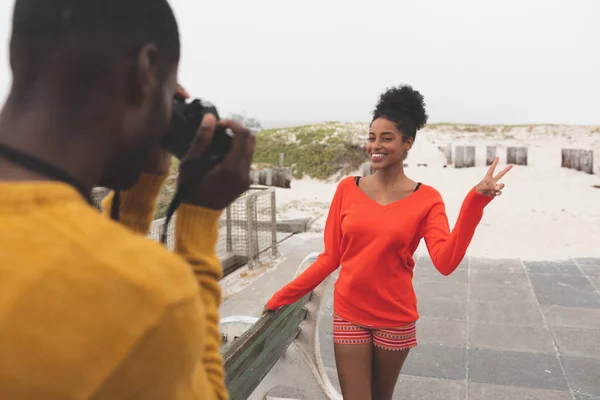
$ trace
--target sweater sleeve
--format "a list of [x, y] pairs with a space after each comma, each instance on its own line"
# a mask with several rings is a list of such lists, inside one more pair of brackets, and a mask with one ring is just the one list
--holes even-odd
[[222, 400], [227, 398], [223, 360], [220, 352], [221, 338], [219, 326], [219, 307], [221, 303], [221, 292], [219, 281], [223, 275], [221, 263], [216, 253], [216, 245], [219, 233], [219, 221], [222, 211], [212, 210], [183, 203], [178, 209], [175, 224], [175, 252], [185, 259], [192, 268], [200, 287], [200, 296], [205, 309], [206, 332], [206, 344], [203, 355], [202, 366], [206, 373], [216, 399]]
[[[156, 211], [157, 201], [161, 189], [167, 178], [167, 174], [161, 175], [156, 175], [143, 173], [135, 184], [131, 189], [120, 192], [119, 222], [126, 226], [135, 232], [144, 235], [148, 233], [154, 216]], [[111, 209], [114, 197], [114, 192], [111, 192], [102, 202], [101, 206], [105, 215], [110, 216]]]
[[341, 225], [341, 217], [342, 197], [339, 184], [330, 207], [324, 231], [324, 252], [319, 255], [313, 264], [291, 282], [273, 295], [271, 299], [267, 302], [267, 307], [272, 310], [276, 310], [280, 307], [291, 304], [298, 300], [315, 288], [328, 276], [339, 267], [341, 256], [341, 240], [342, 236]]
[[424, 221], [422, 234], [425, 239], [429, 254], [435, 267], [444, 275], [450, 275], [458, 266], [463, 259], [476, 229], [483, 215], [484, 208], [493, 198], [477, 193], [474, 186], [469, 192], [463, 202], [454, 229], [450, 232], [449, 225], [444, 203], [440, 197], [428, 213]]

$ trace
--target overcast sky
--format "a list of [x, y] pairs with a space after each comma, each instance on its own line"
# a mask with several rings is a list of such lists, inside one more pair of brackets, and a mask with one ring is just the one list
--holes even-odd
[[[193, 95], [210, 99], [224, 112], [244, 112], [263, 121], [315, 121], [326, 120], [367, 121], [379, 95], [388, 86], [409, 83], [425, 95], [431, 122], [600, 124], [600, 0], [419, 0], [411, 1], [383, 0], [306, 0], [293, 2], [277, 0], [170, 0], [180, 24], [183, 48], [180, 81]], [[13, 0], [0, 0], [0, 44], [0, 95], [5, 96], [10, 84], [7, 53]]]

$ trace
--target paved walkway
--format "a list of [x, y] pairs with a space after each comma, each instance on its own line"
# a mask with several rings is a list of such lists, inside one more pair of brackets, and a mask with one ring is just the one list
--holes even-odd
[[[428, 258], [418, 259], [414, 280], [421, 316], [418, 326], [419, 346], [411, 351], [398, 383], [395, 399], [448, 400], [497, 400], [506, 399], [529, 400], [600, 400], [600, 267], [600, 259], [575, 259], [558, 262], [523, 262], [519, 260], [492, 260], [467, 257], [455, 273], [447, 278], [437, 272]], [[282, 242], [281, 250], [286, 259], [278, 269], [262, 277], [223, 305], [222, 315], [259, 315], [264, 303], [272, 293], [291, 278], [300, 262], [309, 252], [322, 250], [322, 238], [313, 237], [306, 239], [299, 235]], [[323, 309], [324, 328], [321, 337], [323, 358], [334, 385], [338, 387], [331, 338], [332, 305], [330, 300]]]

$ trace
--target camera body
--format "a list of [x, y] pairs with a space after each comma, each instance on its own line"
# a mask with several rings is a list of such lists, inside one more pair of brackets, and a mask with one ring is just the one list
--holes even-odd
[[[179, 159], [182, 159], [189, 149], [195, 138], [204, 116], [209, 113], [214, 115], [218, 122], [219, 116], [216, 107], [210, 103], [197, 98], [190, 103], [186, 103], [185, 98], [178, 94], [175, 97], [172, 109], [172, 116], [169, 128], [161, 143], [162, 147]], [[232, 138], [232, 133], [221, 127], [217, 127], [211, 142], [202, 157], [216, 163], [222, 160], [231, 148]]]

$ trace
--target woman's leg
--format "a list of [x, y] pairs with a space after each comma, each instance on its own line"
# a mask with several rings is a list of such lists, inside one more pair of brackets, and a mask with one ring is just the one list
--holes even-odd
[[417, 345], [416, 338], [416, 327], [414, 323], [403, 327], [391, 329], [384, 329], [373, 331], [374, 348], [373, 363], [372, 394], [372, 400], [392, 400], [395, 387], [405, 361], [411, 348]]
[[373, 346], [371, 343], [361, 344], [339, 344], [335, 343], [334, 347], [336, 366], [342, 392], [342, 396], [344, 400], [371, 400], [371, 389], [373, 350]]
[[410, 349], [395, 351], [385, 350], [374, 345], [372, 389], [372, 400], [392, 400], [393, 393], [399, 376], [404, 363], [409, 353]]
[[373, 354], [372, 335], [371, 331], [355, 325], [334, 315], [333, 334], [335, 359], [338, 376], [344, 400], [371, 400], [371, 384], [373, 361]]

